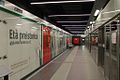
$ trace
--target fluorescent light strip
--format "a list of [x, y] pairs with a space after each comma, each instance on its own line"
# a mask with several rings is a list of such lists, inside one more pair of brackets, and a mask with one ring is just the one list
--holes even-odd
[[61, 25], [64, 26], [88, 26], [86, 25]]
[[73, 34], [85, 34], [83, 33], [70, 33]]
[[83, 33], [85, 32], [77, 31], [71, 31], [69, 32], [78, 33]]
[[86, 28], [66, 28], [69, 30], [84, 30]]
[[83, 34], [85, 33], [81, 33], [75, 32], [77, 33], [73, 32], [70, 32], [73, 34]]
[[57, 23], [82, 23], [87, 22], [89, 21], [57, 21]]
[[83, 31], [69, 31], [72, 32], [85, 32]]
[[70, 30], [79, 30], [77, 31], [82, 30], [86, 30], [84, 29], [67, 29]]
[[70, 33], [75, 34], [84, 34], [84, 33], [72, 32]]
[[92, 2], [96, 0], [74, 0], [76, 1], [72, 0], [74, 1], [55, 1], [43, 2], [32, 2], [29, 4], [33, 5], [37, 5], [48, 4], [52, 4], [65, 3], [70, 3], [83, 2]]
[[23, 24], [15, 24], [19, 26]]
[[76, 33], [83, 33], [85, 32], [77, 31], [71, 31], [69, 32]]
[[83, 29], [87, 29], [85, 28], [65, 28], [68, 29], [72, 30], [77, 29], [75, 30]]
[[84, 32], [84, 30], [68, 30], [71, 31], [77, 31]]
[[50, 15], [47, 17], [69, 17], [72, 16], [70, 17], [75, 16], [90, 16], [92, 14], [67, 14], [65, 15]]
[[35, 27], [33, 27], [31, 28], [37, 30], [39, 28]]
[[75, 31], [84, 32], [84, 30], [72, 30], [70, 31]]
[[97, 16], [99, 14], [100, 10], [96, 10], [94, 14], [94, 16]]
[[71, 29], [69, 28], [74, 29], [74, 28], [81, 29], [86, 29], [86, 27], [66, 27], [64, 28], [68, 28]]

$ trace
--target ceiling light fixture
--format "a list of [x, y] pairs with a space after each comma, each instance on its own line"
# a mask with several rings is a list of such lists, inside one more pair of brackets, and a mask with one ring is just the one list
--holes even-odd
[[37, 30], [39, 28], [35, 27], [33, 27], [31, 28]]
[[67, 29], [86, 29], [86, 27], [64, 27]]
[[64, 26], [88, 26], [86, 25], [61, 25]]
[[94, 14], [94, 16], [97, 16], [99, 14], [100, 10], [96, 10]]
[[80, 29], [76, 28], [72, 28], [74, 29], [68, 28], [68, 30], [85, 30], [85, 28], [78, 28]]
[[71, 31], [79, 31], [82, 32], [80, 31], [84, 32], [86, 30], [68, 30]]
[[92, 2], [96, 0], [77, 0], [75, 1], [54, 1], [42, 2], [32, 2], [29, 4], [33, 5], [37, 5], [48, 4], [52, 4], [65, 3], [70, 3], [83, 2]]
[[65, 15], [50, 15], [47, 17], [66, 17], [79, 16], [90, 16], [92, 14], [67, 14]]
[[90, 21], [90, 24], [92, 24], [92, 21]]
[[83, 32], [80, 31], [71, 31], [69, 32], [76, 33], [85, 33], [82, 31]]
[[78, 32], [83, 33], [83, 31], [69, 31], [72, 32]]
[[96, 22], [94, 21], [90, 21], [90, 24], [94, 24]]
[[21, 24], [15, 24], [18, 26], [23, 25]]
[[68, 30], [71, 31], [86, 31], [84, 30]]
[[96, 21], [91, 22], [94, 24], [95, 22]]
[[87, 21], [57, 21], [57, 23], [85, 23], [89, 21]]

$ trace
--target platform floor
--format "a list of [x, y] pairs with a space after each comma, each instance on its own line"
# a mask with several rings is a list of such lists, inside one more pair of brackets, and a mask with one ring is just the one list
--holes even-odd
[[58, 58], [49, 64], [47, 66], [40, 70], [31, 77], [28, 78], [28, 80], [104, 80], [104, 77], [102, 73], [95, 63], [89, 52], [85, 46], [75, 46], [77, 47], [72, 48], [74, 49], [68, 50]]

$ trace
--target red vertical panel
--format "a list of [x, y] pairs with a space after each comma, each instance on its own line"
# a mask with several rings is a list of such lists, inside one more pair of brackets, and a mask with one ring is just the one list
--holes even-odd
[[70, 38], [67, 38], [66, 41], [67, 44], [71, 43], [70, 42]]
[[50, 61], [50, 28], [48, 27], [43, 27], [43, 64], [45, 64]]
[[80, 39], [78, 38], [73, 38], [73, 44], [78, 44], [76, 45], [80, 44]]

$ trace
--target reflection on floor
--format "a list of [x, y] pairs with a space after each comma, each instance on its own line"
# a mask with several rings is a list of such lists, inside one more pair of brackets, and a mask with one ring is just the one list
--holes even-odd
[[84, 46], [77, 46], [72, 49], [68, 51], [48, 65], [43, 69], [36, 74], [28, 80], [104, 80], [104, 76], [103, 75], [99, 70], [97, 66], [92, 58], [89, 53], [86, 47]]

